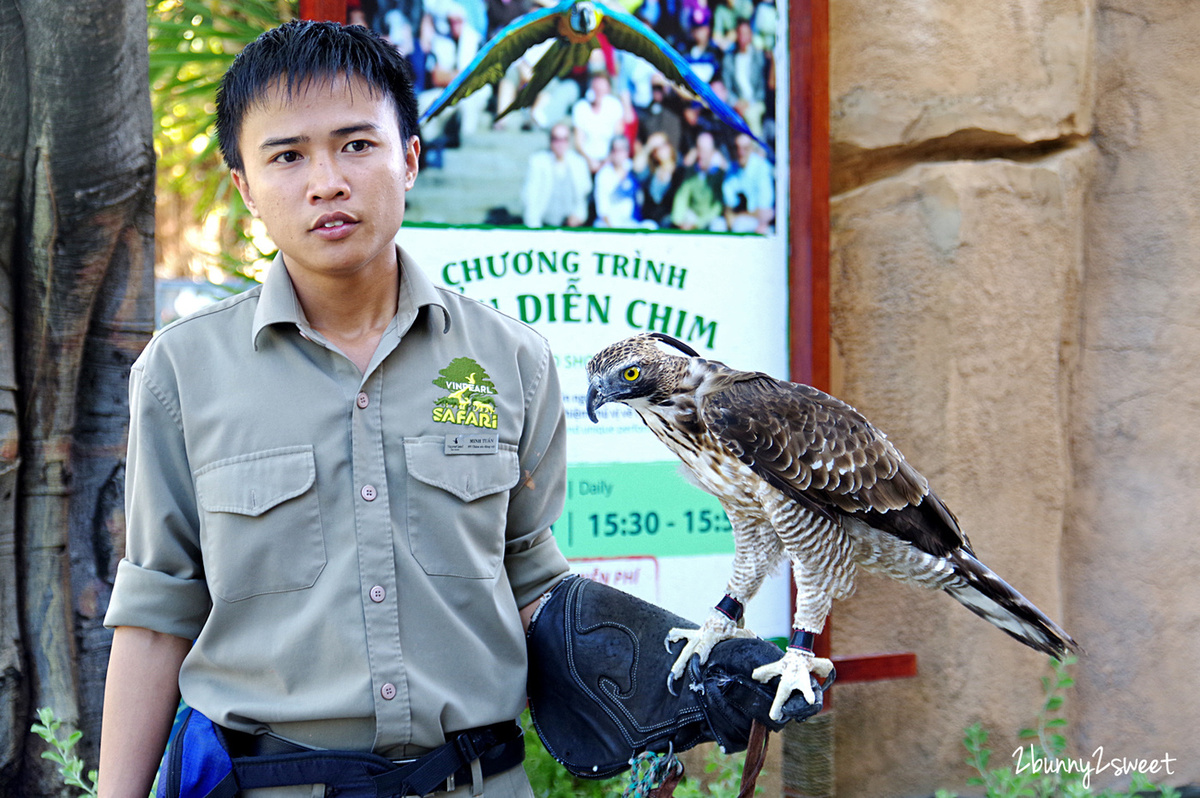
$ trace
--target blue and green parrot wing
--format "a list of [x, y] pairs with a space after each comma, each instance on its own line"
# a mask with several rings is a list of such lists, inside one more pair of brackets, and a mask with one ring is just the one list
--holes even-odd
[[[512, 64], [530, 48], [551, 38], [558, 39], [534, 66], [531, 80], [520, 89], [511, 105], [500, 113], [499, 118], [515, 109], [529, 106], [550, 80], [586, 63], [589, 54], [596, 45], [596, 38], [580, 43], [572, 43], [559, 35], [559, 20], [568, 17], [577, 0], [563, 0], [555, 6], [532, 11], [515, 20], [496, 34], [421, 116], [421, 121], [425, 121], [484, 86], [498, 82]], [[773, 161], [773, 150], [753, 133], [740, 115], [717, 96], [708, 84], [698, 77], [684, 58], [654, 30], [626, 11], [592, 0], [601, 16], [600, 29], [612, 46], [638, 55], [653, 65], [668, 79], [694, 96], [725, 124], [752, 137]]]
[[498, 119], [517, 109], [531, 106], [538, 95], [555, 76], [563, 77], [575, 68], [586, 64], [591, 51], [595, 46], [595, 39], [587, 43], [573, 44], [566, 40], [560, 38], [543, 55], [534, 66], [529, 80], [517, 93], [510, 105], [497, 115]]
[[502, 29], [482, 47], [471, 63], [456, 76], [435, 101], [421, 116], [422, 123], [484, 86], [498, 82], [503, 76], [511, 64], [533, 46], [558, 35], [558, 17], [569, 13], [575, 0], [564, 0], [556, 6], [534, 10], [518, 18]]
[[667, 78], [693, 95], [725, 124], [754, 138], [773, 161], [773, 153], [770, 147], [753, 133], [739, 114], [715, 94], [709, 85], [697, 76], [688, 63], [670, 44], [651, 28], [631, 14], [593, 0], [594, 5], [603, 13], [601, 29], [610, 43], [615, 47], [632, 53], [646, 60], [656, 68]]

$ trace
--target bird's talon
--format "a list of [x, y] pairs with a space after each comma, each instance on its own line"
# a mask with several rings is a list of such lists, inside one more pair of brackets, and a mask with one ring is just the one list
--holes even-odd
[[816, 697], [812, 685], [811, 674], [816, 673], [823, 679], [833, 670], [832, 664], [828, 659], [818, 658], [795, 649], [789, 649], [780, 659], [756, 668], [752, 673], [752, 679], [766, 683], [778, 675], [779, 683], [769, 715], [774, 721], [781, 721], [783, 717], [782, 708], [793, 692], [799, 692], [810, 705], [816, 703]]

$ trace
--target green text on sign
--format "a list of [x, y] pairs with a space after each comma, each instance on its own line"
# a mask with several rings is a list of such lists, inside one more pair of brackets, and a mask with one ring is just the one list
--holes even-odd
[[629, 463], [568, 466], [568, 492], [564, 514], [554, 526], [555, 537], [564, 554], [569, 558], [590, 557], [661, 556], [733, 552], [731, 527], [720, 504], [715, 498], [686, 482], [679, 474], [678, 462]]

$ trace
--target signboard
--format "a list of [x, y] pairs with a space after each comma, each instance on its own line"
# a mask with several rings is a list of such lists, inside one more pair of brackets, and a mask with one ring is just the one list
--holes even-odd
[[[497, 122], [496, 116], [528, 82], [550, 43], [531, 49], [497, 83], [445, 112], [423, 128], [424, 163], [398, 240], [436, 282], [493, 306], [537, 328], [552, 344], [563, 387], [568, 425], [568, 493], [565, 513], [553, 531], [575, 570], [701, 622], [720, 595], [731, 572], [732, 532], [718, 501], [686, 482], [674, 457], [624, 405], [604, 406], [595, 425], [585, 412], [586, 362], [602, 347], [634, 333], [657, 330], [681, 339], [705, 356], [736, 366], [816, 382], [811, 363], [821, 354], [808, 335], [820, 320], [807, 291], [823, 270], [821, 213], [828, 178], [812, 165], [827, 163], [809, 144], [823, 141], [821, 84], [809, 85], [809, 67], [823, 58], [801, 29], [794, 50], [802, 110], [775, 98], [789, 98], [788, 9], [769, 0], [632, 0], [619, 5], [664, 38], [721, 99], [736, 107], [775, 158], [768, 164], [764, 151], [730, 129], [641, 59], [612, 47], [605, 38], [576, 72], [550, 82], [531, 105]], [[345, 19], [369, 25], [390, 38], [413, 65], [423, 109], [491, 36], [534, 6], [529, 0], [349, 0]], [[747, 624], [763, 636], [786, 637], [790, 631], [790, 581], [783, 570], [768, 580], [747, 613]], [[563, 149], [585, 155], [586, 210], [537, 215], [548, 194], [565, 208], [576, 189], [566, 178]], [[714, 217], [659, 196], [667, 180], [674, 195], [698, 172], [708, 177], [708, 199], [721, 206]], [[651, 196], [651, 171], [673, 161], [676, 177], [663, 167]], [[787, 143], [803, 146], [792, 175]], [[789, 272], [789, 236], [801, 285]], [[801, 340], [789, 352], [789, 330], [799, 325]], [[308, 2], [304, 16], [331, 16]], [[789, 219], [789, 201], [801, 207], [802, 219]], [[771, 193], [763, 212], [763, 173]]]

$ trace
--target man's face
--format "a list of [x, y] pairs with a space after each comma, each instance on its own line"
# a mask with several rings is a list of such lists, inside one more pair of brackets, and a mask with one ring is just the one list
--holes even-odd
[[740, 134], [736, 139], [735, 143], [736, 151], [736, 160], [743, 168], [747, 165], [754, 150], [754, 142], [750, 137], [744, 134]]
[[564, 125], [557, 125], [550, 131], [550, 147], [552, 152], [558, 160], [562, 160], [569, 148], [570, 142], [570, 130]]
[[698, 166], [703, 170], [708, 170], [712, 164], [715, 151], [715, 145], [713, 137], [707, 133], [703, 133], [696, 139], [697, 161]]
[[406, 192], [413, 186], [417, 172], [419, 140], [402, 141], [392, 98], [375, 92], [359, 77], [298, 86], [289, 97], [283, 87], [275, 86], [248, 110], [241, 126], [240, 147], [245, 170], [232, 175], [251, 213], [262, 221], [290, 269], [330, 276], [346, 275], [395, 260], [393, 241], [403, 221]]
[[624, 165], [629, 159], [629, 141], [622, 136], [614, 137], [611, 147], [610, 158], [613, 164], [619, 167]]
[[753, 31], [751, 25], [744, 21], [740, 21], [737, 26], [736, 31], [736, 42], [739, 51], [744, 52], [748, 50], [753, 40]]
[[596, 102], [598, 103], [611, 92], [611, 87], [607, 78], [601, 76], [597, 76], [592, 78], [590, 85]]

